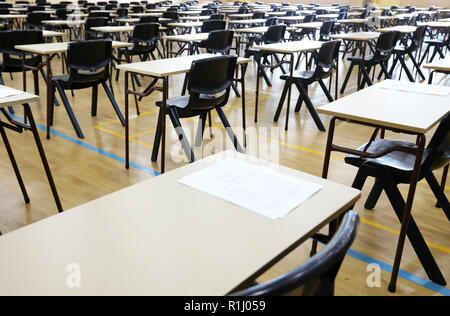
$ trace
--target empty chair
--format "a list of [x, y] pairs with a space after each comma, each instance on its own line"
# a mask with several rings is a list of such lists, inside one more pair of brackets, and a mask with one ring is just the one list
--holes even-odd
[[279, 78], [286, 81], [283, 90], [277, 110], [274, 117], [274, 121], [277, 122], [279, 118], [289, 87], [293, 84], [295, 84], [300, 94], [295, 109], [296, 113], [300, 111], [302, 104], [304, 101], [318, 129], [322, 131], [326, 131], [308, 95], [308, 86], [316, 82], [318, 82], [330, 103], [333, 99], [323, 80], [331, 77], [334, 69], [336, 68], [339, 48], [341, 42], [336, 40], [324, 43], [315, 57], [315, 69], [295, 72], [291, 78], [289, 75], [283, 75]]
[[[202, 139], [207, 115], [211, 111], [215, 109], [235, 147], [240, 152], [244, 152], [236, 137], [222, 109], [223, 106], [227, 104], [229, 97], [231, 85], [236, 67], [237, 57], [233, 56], [225, 55], [193, 61], [189, 74], [188, 90], [189, 95], [167, 99], [167, 112], [184, 150], [189, 162], [196, 161], [193, 152], [180, 122], [180, 118], [196, 117], [200, 117], [200, 127], [198, 131], [197, 138]], [[152, 156], [152, 162], [157, 160], [162, 128], [162, 112], [160, 109]], [[161, 108], [162, 102], [157, 102], [156, 105]]]
[[85, 22], [85, 38], [86, 40], [97, 39], [106, 38], [107, 34], [100, 32], [95, 31], [90, 28], [95, 27], [100, 27], [107, 26], [108, 24], [108, 18], [102, 17], [90, 17], [92, 18], [87, 18]]
[[206, 9], [208, 10], [202, 10], [200, 14], [200, 16], [209, 16], [214, 13], [213, 12], [211, 9]]
[[334, 27], [335, 22], [333, 21], [324, 21], [322, 25], [319, 32], [319, 41], [325, 41], [329, 40], [329, 37]]
[[155, 16], [142, 16], [139, 18], [139, 22], [140, 24], [145, 23], [159, 23], [159, 17]]
[[[41, 30], [9, 30], [7, 31], [0, 31], [0, 51], [2, 54], [2, 62], [0, 66], [0, 84], [5, 85], [1, 74], [5, 72], [12, 73], [23, 73], [22, 60], [21, 56], [23, 52], [14, 48], [16, 45], [39, 44], [44, 43], [43, 35]], [[25, 66], [30, 67], [34, 69], [25, 68], [25, 72], [32, 70], [34, 82], [34, 93], [39, 96], [39, 87], [38, 72], [39, 70], [46, 81], [46, 74], [41, 66], [42, 58], [40, 55], [36, 55], [29, 53], [25, 53]]]
[[92, 11], [99, 11], [100, 9], [100, 7], [96, 6], [89, 6], [87, 9], [87, 11], [88, 13]]
[[[400, 222], [402, 222], [405, 205], [404, 199], [398, 188], [398, 184], [410, 184], [414, 168], [415, 160], [414, 154], [398, 150], [395, 150], [377, 158], [363, 158], [349, 154], [345, 159], [346, 163], [359, 168], [353, 183], [353, 187], [361, 190], [367, 178], [371, 177], [375, 178], [375, 183], [365, 204], [366, 209], [374, 209], [382, 191], [385, 192]], [[450, 161], [450, 116], [448, 115], [441, 121], [424, 152], [419, 173], [419, 180], [425, 179], [449, 221], [450, 221], [450, 203], [432, 172], [448, 165]], [[412, 215], [407, 226], [407, 235], [429, 278], [440, 285], [445, 285], [446, 282], [435, 261]], [[416, 147], [415, 143], [394, 140], [374, 138], [372, 142], [360, 146], [358, 150], [363, 150], [368, 153], [380, 153], [392, 147]]]
[[101, 17], [109, 19], [110, 15], [110, 13], [102, 11], [93, 11], [88, 13], [88, 18]]
[[178, 12], [174, 11], [167, 11], [163, 13], [162, 18], [166, 18], [170, 19], [170, 21], [166, 23], [163, 23], [163, 25], [167, 25], [169, 23], [174, 23], [178, 21]]
[[[315, 38], [316, 34], [316, 29], [306, 28], [302, 28], [299, 32], [297, 31], [296, 30], [293, 34], [295, 40], [299, 40], [303, 39], [304, 36], [307, 36], [309, 40], [310, 39]], [[307, 23], [314, 22], [315, 20], [315, 14], [308, 14], [304, 16], [303, 23]]]
[[266, 21], [264, 25], [267, 27], [271, 26], [276, 24], [276, 19], [275, 17], [271, 17], [271, 18], [266, 19]]
[[354, 211], [348, 211], [344, 216], [339, 228], [335, 235], [327, 245], [320, 251], [303, 264], [284, 274], [274, 279], [261, 284], [254, 285], [243, 290], [230, 294], [233, 296], [278, 296], [283, 295], [294, 296], [333, 296], [335, 288], [335, 280], [345, 256], [356, 236], [359, 224], [359, 215]]
[[[84, 138], [84, 135], [73, 112], [72, 108], [64, 91], [67, 90], [74, 90], [92, 88], [92, 101], [91, 116], [97, 116], [98, 85], [102, 85], [122, 125], [125, 125], [125, 121], [112, 93], [107, 84], [110, 74], [109, 70], [112, 57], [112, 42], [109, 40], [91, 40], [87, 41], [76, 41], [68, 43], [67, 58], [67, 65], [69, 70], [69, 74], [51, 77], [51, 86], [52, 98], [55, 93], [56, 88], [60, 95], [71, 122], [79, 138]], [[53, 119], [54, 105], [52, 101], [50, 121], [53, 125]]]
[[252, 19], [264, 19], [265, 17], [265, 13], [263, 12], [254, 12], [252, 16]]
[[39, 13], [33, 12], [35, 13], [31, 13], [27, 14], [26, 22], [25, 23], [28, 28], [37, 29], [42, 29], [43, 27], [42, 21], [49, 20], [51, 20], [51, 16], [50, 13]]
[[120, 8], [116, 10], [117, 18], [127, 18], [128, 16], [128, 9], [126, 8]]
[[143, 13], [144, 11], [144, 7], [140, 6], [134, 6], [130, 8], [130, 11], [133, 13]]
[[418, 26], [411, 39], [409, 46], [400, 46], [395, 48], [393, 52], [394, 56], [394, 60], [391, 68], [389, 73], [392, 77], [393, 72], [398, 61], [400, 61], [401, 65], [408, 77], [411, 82], [414, 82], [415, 80], [406, 64], [405, 60], [405, 56], [409, 57], [418, 73], [423, 80], [425, 80], [425, 77], [421, 70], [419, 65], [414, 56], [413, 53], [421, 49], [425, 36], [427, 26]]
[[[445, 58], [443, 51], [446, 48], [450, 50], [450, 28], [445, 29], [447, 30], [443, 30], [443, 35], [440, 37], [433, 38], [425, 41], [427, 45], [427, 47], [421, 59], [419, 64], [421, 65], [425, 59], [425, 58], [429, 57], [428, 62], [432, 62], [438, 53], [441, 59]], [[431, 48], [433, 48], [433, 53], [429, 52]], [[431, 53], [431, 58], [430, 57], [430, 53]]]
[[222, 20], [205, 20], [202, 24], [200, 31], [202, 33], [208, 33], [212, 31], [218, 30], [222, 30], [226, 28], [226, 21]]
[[210, 20], [224, 20], [224, 15], [222, 14], [213, 14], [210, 16]]
[[[360, 87], [364, 87], [365, 83], [369, 85], [373, 84], [369, 74], [373, 67], [380, 66], [386, 78], [390, 79], [391, 77], [386, 67], [386, 63], [390, 58], [394, 49], [400, 34], [399, 32], [390, 31], [381, 34], [378, 39], [375, 47], [375, 51], [373, 55], [368, 55], [364, 56], [364, 60], [362, 63], [361, 71], [363, 75], [363, 79]], [[351, 74], [354, 66], [360, 66], [361, 62], [362, 56], [354, 56], [347, 59], [352, 62], [351, 63], [342, 87], [340, 93], [344, 93], [347, 84]]]

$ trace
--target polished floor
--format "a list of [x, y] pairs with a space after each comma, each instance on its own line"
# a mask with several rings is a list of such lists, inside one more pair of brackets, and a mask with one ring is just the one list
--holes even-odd
[[[35, 117], [41, 128], [40, 132], [59, 192], [63, 206], [66, 210], [152, 177], [160, 171], [160, 162], [152, 163], [150, 159], [158, 112], [155, 101], [161, 99], [161, 94], [157, 92], [140, 102], [141, 113], [139, 117], [135, 115], [134, 102], [130, 97], [131, 118], [130, 123], [131, 144], [130, 148], [132, 165], [128, 171], [124, 167], [124, 131], [103, 91], [99, 88], [99, 104], [97, 117], [90, 117], [91, 90], [75, 91], [74, 98], [68, 93], [70, 101], [85, 135], [85, 139], [78, 139], [62, 106], [56, 108], [54, 125], [51, 140], [45, 140], [45, 84], [40, 77], [41, 101], [31, 105]], [[248, 133], [247, 152], [292, 168], [320, 176], [322, 167], [327, 132], [319, 132], [304, 105], [298, 114], [292, 110], [299, 94], [294, 88], [288, 131], [284, 131], [285, 107], [277, 124], [272, 121], [284, 82], [279, 79], [280, 69], [268, 74], [274, 86], [269, 87], [263, 82], [261, 88], [258, 122], [254, 124], [255, 86], [256, 63], [251, 63], [248, 69], [246, 80], [246, 102]], [[357, 238], [344, 262], [336, 283], [336, 295], [393, 295], [387, 291], [400, 225], [384, 193], [374, 210], [365, 210], [363, 204], [370, 188], [370, 181], [364, 188], [362, 198], [355, 208], [362, 219]], [[25, 205], [3, 145], [0, 151], [0, 231], [6, 233], [56, 214], [57, 212], [31, 133], [17, 134], [8, 130], [8, 134], [31, 199], [30, 205]], [[423, 182], [418, 185], [413, 214], [435, 258], [447, 280], [450, 276], [450, 224], [441, 210], [434, 207], [435, 200], [427, 184]], [[408, 241], [401, 266], [402, 271], [396, 295], [450, 295], [450, 289], [430, 283]], [[372, 129], [343, 122], [337, 127], [336, 142], [356, 148], [370, 137]], [[217, 115], [213, 113], [213, 139], [206, 131], [203, 146], [195, 150], [198, 158], [224, 150], [227, 139]], [[296, 250], [261, 277], [259, 281], [267, 280], [287, 271], [307, 259], [310, 247], [309, 241]], [[352, 183], [356, 169], [343, 163], [343, 155], [334, 153], [330, 167], [329, 179], [348, 185]], [[168, 119], [169, 138], [167, 145], [167, 171], [185, 165], [186, 160]], [[225, 112], [233, 126], [241, 127], [241, 100], [232, 93]], [[113, 83], [117, 101], [123, 111], [124, 101], [124, 78], [122, 73], [119, 81]], [[10, 75], [3, 74], [5, 85], [22, 89], [22, 73]], [[314, 85], [310, 91], [311, 97], [316, 107], [328, 101], [318, 86]], [[170, 77], [170, 96], [180, 95], [183, 76]], [[189, 119], [181, 121], [193, 139], [197, 126], [197, 120]], [[349, 94], [356, 90], [356, 70], [345, 93]], [[61, 60], [56, 57], [52, 63], [55, 75], [61, 73]], [[450, 79], [438, 75], [433, 82], [443, 85], [450, 85]], [[379, 284], [372, 268], [371, 263], [378, 264], [381, 270]], [[341, 83], [349, 65], [345, 61], [340, 68], [339, 78]], [[408, 136], [388, 133], [387, 138], [412, 140]], [[32, 92], [32, 75], [27, 74], [29, 91]], [[329, 117], [320, 115], [324, 125], [328, 127]], [[145, 86], [150, 82], [148, 78], [141, 78]], [[17, 116], [23, 116], [22, 111], [17, 107]], [[406, 185], [401, 191], [406, 195]], [[402, 80], [408, 80], [403, 73]]]

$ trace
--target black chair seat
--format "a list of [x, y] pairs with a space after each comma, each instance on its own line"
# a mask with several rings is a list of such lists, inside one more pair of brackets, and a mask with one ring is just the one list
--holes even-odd
[[84, 81], [82, 75], [77, 76], [77, 80], [71, 80], [69, 74], [54, 76], [50, 79], [53, 81], [58, 81], [63, 89], [67, 90], [71, 89], [72, 90], [83, 89], [88, 88], [93, 86], [93, 81], [99, 84], [108, 80], [108, 75], [105, 76], [105, 72], [101, 72], [97, 73], [93, 72], [85, 72], [86, 76]]
[[[314, 74], [315, 71], [311, 70], [307, 70], [303, 71], [295, 72], [292, 77], [294, 79], [307, 80], [312, 78]], [[286, 74], [287, 75], [282, 75], [281, 74], [280, 79], [285, 80], [287, 80], [290, 76]]]
[[[171, 107], [176, 108], [177, 113], [180, 118], [185, 118], [199, 115], [206, 110], [211, 110], [215, 107], [211, 105], [205, 107], [205, 108], [193, 110], [192, 108], [187, 108], [189, 101], [190, 95], [178, 96], [180, 97], [169, 98], [167, 101], [167, 107]], [[202, 99], [212, 101], [216, 99], [213, 96], [201, 94], [200, 97]], [[157, 101], [155, 106], [162, 107], [162, 101]]]
[[[415, 158], [413, 154], [398, 151], [394, 151], [379, 158], [361, 158], [355, 155], [348, 155], [344, 158], [346, 163], [355, 166], [359, 168], [363, 163], [369, 163], [384, 166], [393, 177], [401, 183], [409, 183], [414, 168]], [[415, 144], [407, 142], [384, 139], [375, 139], [366, 151], [367, 153], [377, 153], [394, 146], [411, 147], [411, 148], [416, 146]], [[425, 149], [422, 160], [423, 163], [429, 154], [429, 150]], [[362, 152], [367, 144], [367, 143], [356, 149]]]

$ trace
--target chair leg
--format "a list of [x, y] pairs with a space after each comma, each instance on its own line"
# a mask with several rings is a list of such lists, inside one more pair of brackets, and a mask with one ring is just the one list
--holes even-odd
[[347, 73], [342, 86], [340, 92], [342, 94], [344, 93], [346, 86], [349, 80], [353, 69], [355, 65], [352, 61], [349, 69]]
[[333, 102], [334, 101], [328, 89], [324, 83], [322, 79], [320, 79], [319, 82], [320, 85], [327, 98], [329, 102]]
[[291, 78], [287, 78], [282, 92], [278, 107], [277, 108], [274, 118], [274, 122], [277, 122], [279, 118], [281, 112], [289, 87], [292, 83], [290, 79]]
[[58, 91], [62, 100], [67, 113], [75, 131], [78, 137], [83, 139], [85, 137], [84, 136], [76, 118], [71, 107], [63, 88], [62, 88], [58, 82], [55, 83], [55, 84]]
[[429, 53], [429, 51], [431, 47], [432, 46], [428, 45], [423, 55], [422, 56], [422, 57], [419, 62], [419, 65], [423, 65], [422, 64], [426, 58]]
[[450, 221], [450, 204], [447, 198], [438, 182], [432, 172], [430, 171], [425, 177], [436, 198], [438, 201], [439, 207], [441, 207], [446, 215], [448, 220]]
[[125, 120], [121, 112], [111, 91], [108, 86], [106, 81], [101, 83], [113, 107], [118, 117], [121, 122], [122, 126], [125, 126]]
[[238, 139], [234, 133], [230, 124], [221, 108], [216, 108], [216, 110], [228, 134], [231, 139], [236, 150], [241, 153], [244, 153], [244, 151], [240, 144], [239, 143]]
[[415, 80], [412, 75], [409, 69], [406, 64], [404, 59], [402, 55], [400, 58], [400, 62], [402, 66], [402, 67], [405, 71], [406, 74], [408, 78], [411, 82], [415, 82]]
[[425, 80], [425, 77], [423, 73], [420, 68], [420, 67], [417, 62], [413, 55], [414, 54], [408, 53], [409, 56], [415, 67], [417, 71], [417, 72], [422, 79], [423, 80]]
[[[392, 76], [392, 75], [394, 71], [396, 66], [399, 59], [399, 57], [400, 56], [396, 55], [392, 65], [389, 71], [390, 76]], [[381, 79], [381, 75], [380, 77], [377, 79]]]
[[383, 186], [381, 181], [377, 179], [376, 178], [375, 183], [364, 205], [365, 209], [372, 210], [376, 205], [383, 190]]
[[178, 117], [178, 116], [174, 109], [169, 107], [167, 110], [172, 123], [175, 129], [179, 139], [182, 145], [182, 147], [190, 163], [194, 162], [195, 161], [195, 157], [192, 149], [188, 141]]
[[34, 86], [35, 95], [39, 95], [39, 81], [37, 69], [35, 72], [33, 69], [32, 74], [33, 72]]
[[151, 161], [156, 162], [158, 157], [159, 148], [161, 139], [162, 129], [161, 125], [162, 115], [162, 111], [160, 110], [158, 115], [158, 119], [156, 131], [154, 141], [152, 152]]
[[301, 94], [306, 106], [308, 109], [317, 127], [320, 131], [326, 131], [326, 130], [320, 118], [317, 113], [315, 108], [310, 99], [306, 91], [307, 88], [297, 81], [296, 80], [296, 85]]
[[237, 97], [241, 97], [241, 96], [234, 81], [231, 83], [231, 86], [234, 92]]
[[206, 124], [207, 117], [207, 113], [204, 113], [200, 115], [200, 117], [197, 132], [196, 134], [195, 145], [197, 147], [201, 146], [202, 141]]
[[92, 87], [92, 93], [91, 116], [95, 117], [97, 114], [97, 109], [98, 91], [98, 85], [96, 85]]

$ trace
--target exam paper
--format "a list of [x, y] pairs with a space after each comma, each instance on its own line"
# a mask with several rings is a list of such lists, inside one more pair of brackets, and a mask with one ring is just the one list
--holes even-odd
[[406, 82], [406, 83], [398, 81], [392, 80], [387, 80], [389, 81], [384, 81], [381, 85], [382, 88], [401, 91], [405, 92], [409, 92], [423, 94], [446, 96], [450, 95], [450, 87], [444, 86], [440, 86], [424, 84], [413, 84]]
[[304, 202], [324, 186], [275, 171], [268, 168], [233, 159], [227, 159], [213, 165], [183, 178], [177, 181], [180, 183], [224, 200], [261, 215], [274, 219], [282, 218], [295, 208]]
[[0, 86], [0, 99], [12, 96], [17, 95], [24, 93], [23, 91], [18, 90], [4, 86]]

